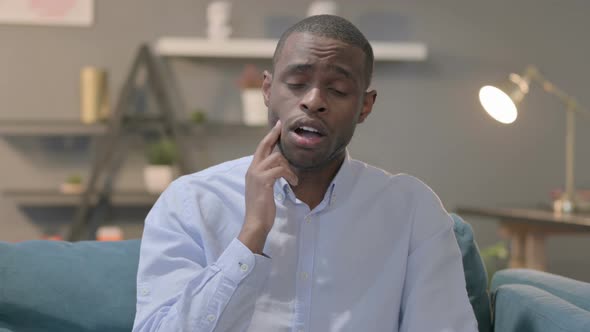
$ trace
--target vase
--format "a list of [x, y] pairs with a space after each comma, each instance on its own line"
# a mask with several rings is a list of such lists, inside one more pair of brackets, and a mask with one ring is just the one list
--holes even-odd
[[108, 119], [110, 115], [110, 103], [108, 89], [108, 78], [106, 70], [95, 67], [83, 67], [80, 73], [80, 100], [81, 122], [85, 124], [91, 124], [99, 121]]
[[173, 166], [167, 165], [149, 165], [144, 167], [144, 181], [146, 190], [150, 193], [158, 194], [163, 192], [169, 185], [173, 181], [174, 177], [174, 170]]
[[268, 113], [266, 105], [264, 104], [264, 100], [261, 88], [250, 88], [248, 89], [243, 89], [241, 93], [242, 104], [243, 110], [243, 121], [246, 125], [251, 126], [265, 126], [268, 122]]

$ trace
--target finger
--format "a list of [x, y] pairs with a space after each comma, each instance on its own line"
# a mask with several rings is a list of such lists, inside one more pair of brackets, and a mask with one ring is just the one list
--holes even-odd
[[281, 122], [282, 121], [278, 120], [274, 127], [270, 131], [261, 141], [258, 146], [254, 154], [253, 162], [257, 163], [261, 161], [269, 155], [272, 151], [277, 143], [280, 136], [281, 128]]
[[263, 176], [266, 177], [273, 179], [273, 182], [282, 177], [290, 184], [294, 186], [298, 185], [298, 178], [293, 171], [290, 170], [290, 168], [282, 166], [277, 166], [277, 167], [267, 170], [263, 172]]
[[287, 179], [292, 185], [297, 185], [298, 181], [298, 177], [296, 175], [293, 171], [289, 163], [282, 153], [277, 151], [273, 153], [259, 164], [257, 169], [261, 172], [278, 167], [283, 167], [289, 171], [293, 175]]
[[267, 157], [260, 161], [257, 166], [257, 169], [263, 171], [267, 169], [273, 168], [277, 166], [282, 165], [288, 166], [289, 164], [287, 160], [285, 158], [280, 151], [277, 151], [273, 152]]

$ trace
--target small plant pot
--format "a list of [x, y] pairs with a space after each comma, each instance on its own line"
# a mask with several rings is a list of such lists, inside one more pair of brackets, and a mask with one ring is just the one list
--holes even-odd
[[82, 184], [78, 183], [69, 183], [65, 182], [67, 183], [62, 183], [60, 186], [60, 191], [65, 194], [69, 194], [73, 195], [80, 194], [84, 192], [84, 187]]
[[151, 193], [159, 193], [163, 192], [174, 179], [174, 167], [167, 165], [149, 165], [144, 168], [144, 180], [147, 191]]
[[120, 227], [116, 226], [102, 226], [97, 229], [96, 236], [96, 240], [99, 241], [121, 241], [124, 239], [124, 235], [122, 230]]
[[251, 126], [265, 126], [268, 122], [268, 113], [266, 105], [264, 104], [264, 100], [262, 92], [260, 88], [250, 88], [242, 90], [241, 95], [243, 110], [243, 120], [246, 125]]

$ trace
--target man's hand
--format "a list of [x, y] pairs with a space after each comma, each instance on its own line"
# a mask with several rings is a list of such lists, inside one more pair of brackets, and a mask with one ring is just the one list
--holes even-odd
[[268, 235], [273, 226], [276, 215], [276, 207], [274, 199], [274, 184], [276, 180], [282, 177], [286, 179], [291, 185], [297, 185], [298, 179], [294, 172], [290, 169], [289, 164], [280, 151], [273, 151], [280, 137], [281, 129], [281, 124], [279, 120], [275, 125], [259, 144], [254, 154], [252, 162], [246, 174], [245, 185], [245, 197], [246, 211], [244, 224], [238, 238], [246, 246], [255, 254], [262, 254], [265, 242]]

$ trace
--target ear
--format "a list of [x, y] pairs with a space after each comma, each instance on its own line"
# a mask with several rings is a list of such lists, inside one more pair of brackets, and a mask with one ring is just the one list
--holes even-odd
[[377, 94], [376, 90], [370, 90], [372, 91], [365, 92], [365, 96], [364, 96], [362, 108], [357, 123], [363, 123], [368, 116], [371, 112], [377, 96]]
[[262, 85], [262, 89], [264, 100], [264, 102], [267, 107], [269, 106], [270, 94], [271, 87], [272, 81], [272, 74], [266, 70], [265, 70], [263, 74], [264, 78]]

